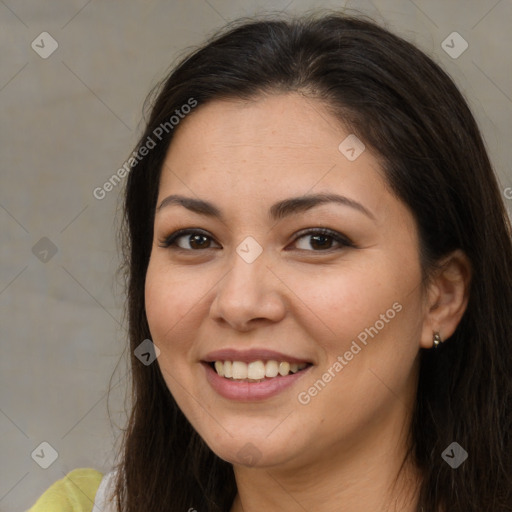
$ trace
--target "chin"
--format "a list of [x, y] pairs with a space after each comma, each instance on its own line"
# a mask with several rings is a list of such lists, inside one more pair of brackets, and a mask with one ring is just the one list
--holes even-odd
[[253, 436], [246, 434], [235, 435], [221, 441], [218, 439], [211, 440], [207, 438], [203, 438], [213, 452], [222, 459], [236, 466], [257, 467], [263, 468], [286, 464], [300, 454], [297, 443], [288, 443], [278, 439], [269, 439], [267, 435], [263, 434], [259, 436]]

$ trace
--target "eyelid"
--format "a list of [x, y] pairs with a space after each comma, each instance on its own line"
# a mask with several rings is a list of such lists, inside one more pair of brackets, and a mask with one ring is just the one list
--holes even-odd
[[[340, 250], [344, 247], [358, 248], [350, 238], [345, 235], [337, 231], [327, 228], [321, 227], [306, 228], [294, 234], [294, 237], [291, 243], [295, 243], [300, 239], [308, 235], [325, 235], [333, 239], [334, 242], [338, 243], [339, 247], [332, 247], [325, 250], [310, 250], [298, 249], [302, 251], [314, 253], [329, 253], [336, 250]], [[219, 245], [211, 235], [206, 231], [200, 228], [187, 228], [177, 230], [170, 235], [159, 241], [159, 246], [163, 248], [172, 248], [172, 250], [188, 252], [199, 252], [211, 249], [217, 249], [214, 247], [209, 247], [202, 249], [185, 249], [174, 244], [175, 241], [183, 236], [197, 234], [202, 235]]]

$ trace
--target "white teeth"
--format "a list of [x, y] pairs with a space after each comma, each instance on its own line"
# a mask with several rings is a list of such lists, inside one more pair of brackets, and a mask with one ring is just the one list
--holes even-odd
[[258, 381], [268, 378], [273, 378], [279, 376], [286, 376], [292, 373], [296, 373], [307, 366], [307, 362], [299, 364], [286, 362], [279, 362], [275, 360], [270, 360], [265, 363], [262, 359], [248, 363], [240, 361], [215, 361], [214, 366], [216, 371], [219, 376], [235, 380]]
[[265, 378], [266, 373], [265, 372], [265, 364], [260, 360], [258, 361], [252, 362], [247, 365], [248, 370], [247, 373], [247, 378], [253, 380], [257, 380]]
[[279, 365], [279, 374], [282, 376], [287, 376], [290, 370], [290, 364], [287, 362], [281, 362]]
[[224, 376], [224, 366], [221, 361], [216, 361], [215, 364], [215, 369], [217, 373], [221, 376]]
[[[225, 361], [223, 365], [224, 375], [224, 377], [229, 378], [233, 378], [232, 363], [231, 361]], [[222, 364], [222, 362], [218, 361], [218, 362]]]
[[244, 379], [248, 378], [248, 366], [246, 363], [238, 361], [234, 361], [232, 364], [232, 378], [235, 379]]
[[266, 362], [265, 369], [265, 376], [269, 378], [276, 377], [278, 374], [278, 365], [277, 361], [273, 360]]

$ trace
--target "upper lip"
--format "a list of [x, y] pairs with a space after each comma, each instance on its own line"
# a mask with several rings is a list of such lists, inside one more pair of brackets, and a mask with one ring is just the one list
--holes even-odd
[[311, 361], [303, 358], [299, 358], [278, 352], [266, 349], [259, 349], [241, 350], [226, 348], [227, 349], [218, 350], [210, 352], [204, 356], [203, 361], [209, 363], [217, 361], [239, 361], [248, 363], [259, 360], [267, 361], [271, 360], [294, 363], [311, 363]]

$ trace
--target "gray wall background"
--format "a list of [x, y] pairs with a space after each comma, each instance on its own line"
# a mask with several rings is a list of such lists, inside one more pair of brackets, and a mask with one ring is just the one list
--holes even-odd
[[[245, 0], [138, 1], [94, 0], [0, 0], [0, 112], [1, 178], [0, 193], [1, 261], [0, 278], [1, 338], [0, 385], [0, 511], [26, 510], [51, 483], [77, 467], [92, 467], [104, 472], [110, 470], [120, 427], [124, 426], [125, 391], [130, 387], [126, 374], [126, 334], [122, 322], [123, 295], [114, 275], [119, 261], [116, 246], [116, 212], [121, 184], [99, 201], [91, 193], [121, 167], [141, 132], [141, 106], [147, 93], [185, 48], [196, 45], [231, 19], [274, 10], [301, 13], [314, 8], [357, 8], [423, 49], [455, 79], [479, 121], [510, 212], [512, 205], [512, 149], [510, 142], [512, 105], [512, 0], [416, 0], [330, 1], [288, 0], [250, 2]], [[455, 59], [444, 50], [441, 43], [455, 30], [468, 42], [468, 49]], [[113, 424], [107, 415], [107, 393], [111, 376], [112, 390], [109, 403]], [[462, 41], [455, 39], [451, 52], [462, 50]], [[47, 57], [54, 44], [44, 32], [48, 32], [59, 47]], [[54, 459], [52, 448], [59, 455], [47, 469], [42, 468]]]

